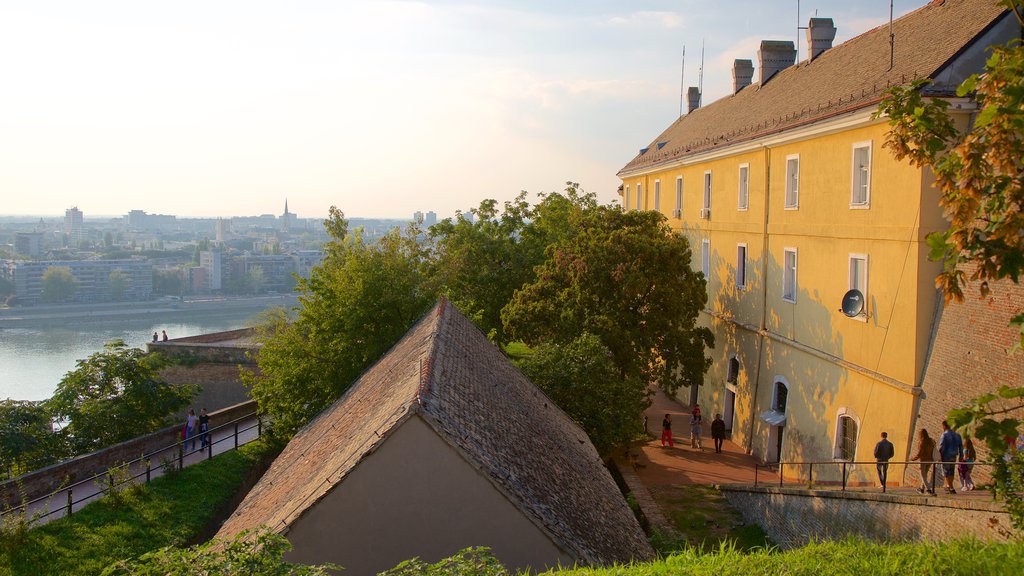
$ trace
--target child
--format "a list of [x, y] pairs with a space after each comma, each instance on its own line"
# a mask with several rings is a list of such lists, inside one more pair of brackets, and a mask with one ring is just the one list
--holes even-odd
[[961, 491], [969, 491], [974, 489], [974, 484], [971, 476], [974, 462], [976, 458], [976, 453], [971, 438], [967, 437], [965, 441], [963, 457], [957, 468], [961, 487]]
[[666, 444], [666, 440], [668, 446], [671, 447], [673, 446], [673, 442], [671, 424], [671, 415], [666, 413], [663, 422], [663, 430], [662, 434], [661, 441], [663, 448]]

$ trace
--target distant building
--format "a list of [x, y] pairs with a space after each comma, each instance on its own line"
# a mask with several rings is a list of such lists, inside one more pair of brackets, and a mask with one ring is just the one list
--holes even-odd
[[223, 271], [222, 252], [218, 251], [200, 251], [200, 267], [205, 270], [205, 285], [207, 290], [212, 291], [217, 291], [222, 289]]
[[425, 216], [423, 221], [424, 227], [429, 227], [435, 225], [437, 222], [437, 216], [436, 212], [432, 211], [428, 211]]
[[414, 222], [422, 224], [424, 221], [424, 213], [420, 211], [416, 211], [413, 216], [413, 220]]
[[295, 227], [297, 222], [297, 215], [289, 212], [287, 198], [285, 201], [284, 212], [281, 218], [281, 227], [283, 231], [288, 232], [292, 231]]
[[[21, 304], [33, 304], [41, 302], [43, 284], [42, 279], [47, 270], [56, 267], [67, 267], [77, 282], [77, 288], [74, 296], [68, 301], [79, 303], [104, 302], [118, 300], [137, 301], [152, 298], [153, 276], [153, 268], [149, 260], [131, 260], [92, 260], [76, 261], [72, 260], [34, 261], [7, 260], [2, 263], [0, 274], [14, 284], [16, 297]], [[110, 276], [115, 272], [120, 272], [126, 281], [120, 294], [114, 294]]]
[[42, 252], [43, 232], [17, 232], [15, 235], [14, 249], [17, 254], [35, 258], [40, 256]]
[[216, 221], [215, 238], [217, 242], [222, 243], [227, 241], [231, 236], [231, 221], [223, 218], [218, 218]]
[[352, 576], [375, 574], [413, 556], [434, 562], [469, 546], [488, 546], [509, 569], [538, 571], [563, 565], [612, 565], [653, 559], [654, 553], [622, 495], [584, 431], [537, 388], [456, 308], [443, 300], [336, 401], [296, 435], [216, 535], [223, 539], [262, 525], [286, 535], [294, 548], [285, 557], [300, 563], [338, 563]]
[[84, 220], [83, 213], [77, 207], [73, 207], [66, 210], [65, 214], [64, 231], [68, 238], [69, 245], [76, 246], [84, 237]]
[[262, 280], [259, 292], [271, 291], [282, 292], [289, 292], [295, 286], [295, 281], [292, 275], [296, 270], [296, 259], [290, 255], [248, 255], [231, 258], [232, 278], [244, 278], [257, 268], [261, 270]]

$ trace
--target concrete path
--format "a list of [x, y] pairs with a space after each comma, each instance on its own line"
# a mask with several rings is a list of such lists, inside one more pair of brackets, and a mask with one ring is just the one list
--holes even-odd
[[[103, 476], [94, 480], [86, 481], [72, 485], [47, 497], [35, 500], [28, 505], [26, 519], [35, 519], [32, 525], [40, 525], [68, 515], [69, 491], [72, 502], [73, 513], [104, 496]], [[212, 432], [212, 456], [235, 449], [235, 426], [231, 424]], [[163, 473], [161, 464], [166, 460], [178, 465], [178, 447], [173, 447], [150, 456], [150, 478], [160, 477]], [[257, 439], [259, 431], [256, 418], [238, 422], [238, 431], [237, 444], [241, 446]], [[197, 435], [195, 445], [197, 449], [193, 450], [191, 441], [187, 443], [182, 460], [182, 466], [189, 466], [210, 458], [209, 450], [201, 449], [201, 444]], [[142, 462], [129, 467], [132, 475], [137, 477], [134, 483], [146, 483], [146, 467]], [[9, 510], [4, 516], [15, 513]]]

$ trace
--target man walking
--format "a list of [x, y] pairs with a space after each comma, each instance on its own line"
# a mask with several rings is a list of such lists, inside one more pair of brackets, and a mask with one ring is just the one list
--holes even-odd
[[715, 417], [711, 425], [711, 434], [714, 441], [715, 453], [722, 453], [722, 447], [726, 432], [724, 420], [723, 421], [720, 414], [715, 414]]
[[874, 456], [876, 460], [876, 465], [879, 482], [879, 486], [884, 490], [886, 486], [888, 462], [894, 455], [894, 447], [892, 443], [887, 440], [887, 432], [883, 431], [881, 434], [881, 439], [876, 445], [874, 449]]
[[957, 493], [953, 487], [953, 482], [956, 465], [955, 463], [963, 457], [963, 444], [961, 436], [950, 428], [948, 422], [942, 421], [943, 432], [940, 438], [938, 449], [940, 457], [943, 463], [942, 466], [946, 493], [951, 494]]

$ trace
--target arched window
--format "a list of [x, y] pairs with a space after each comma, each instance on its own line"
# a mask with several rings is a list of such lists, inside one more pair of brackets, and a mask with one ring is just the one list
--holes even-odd
[[785, 414], [786, 410], [788, 393], [788, 387], [783, 381], [776, 381], [773, 396], [772, 409], [777, 412]]
[[837, 415], [836, 432], [836, 437], [834, 451], [834, 458], [841, 460], [854, 461], [856, 456], [857, 443], [859, 431], [859, 421], [853, 413], [846, 408], [842, 408]]
[[738, 379], [738, 374], [740, 366], [738, 358], [734, 356], [729, 360], [727, 375], [727, 382], [735, 384]]

